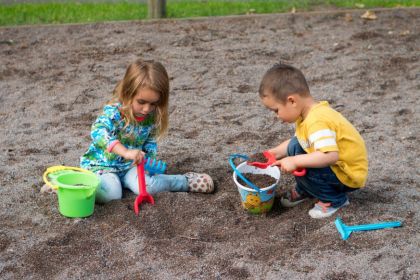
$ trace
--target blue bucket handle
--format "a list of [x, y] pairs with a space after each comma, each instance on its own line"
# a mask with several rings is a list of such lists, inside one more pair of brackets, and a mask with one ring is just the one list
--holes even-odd
[[258, 187], [243, 176], [237, 168], [233, 162], [233, 160], [237, 158], [241, 158], [245, 160], [248, 160], [249, 158], [248, 156], [241, 154], [231, 154], [229, 158], [229, 162], [232, 168], [238, 177], [240, 177], [245, 183], [251, 187], [256, 191], [259, 193], [265, 192]]

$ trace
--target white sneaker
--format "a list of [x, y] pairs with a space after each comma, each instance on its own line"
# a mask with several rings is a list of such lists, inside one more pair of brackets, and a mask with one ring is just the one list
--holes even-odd
[[349, 205], [349, 200], [347, 199], [345, 203], [339, 207], [335, 208], [336, 207], [331, 207], [331, 203], [324, 203], [320, 201], [314, 205], [314, 207], [308, 212], [311, 217], [316, 219], [329, 217], [335, 213], [336, 211], [342, 207]]

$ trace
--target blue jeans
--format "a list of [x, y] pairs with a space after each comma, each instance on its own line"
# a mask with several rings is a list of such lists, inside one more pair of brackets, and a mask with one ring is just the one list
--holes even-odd
[[[96, 202], [101, 203], [106, 203], [113, 200], [122, 198], [122, 189], [125, 188], [129, 189], [136, 194], [139, 195], [139, 189], [137, 173], [137, 168], [135, 166], [126, 172], [114, 173], [105, 173], [100, 176], [101, 182], [96, 194]], [[158, 174], [151, 176], [145, 173], [146, 189], [149, 194], [153, 195], [160, 192], [188, 192], [188, 187], [187, 178], [183, 175], [174, 175]]]
[[[330, 202], [332, 207], [336, 208], [341, 206], [348, 200], [346, 193], [356, 190], [355, 188], [351, 188], [346, 186], [339, 181], [335, 174], [329, 166], [322, 168], [306, 168], [306, 175], [301, 177], [295, 176], [296, 182], [297, 183], [296, 190], [300, 195], [307, 196], [311, 196], [317, 198], [323, 202]], [[300, 145], [296, 137], [292, 137], [287, 149], [287, 155], [292, 156], [306, 153]]]

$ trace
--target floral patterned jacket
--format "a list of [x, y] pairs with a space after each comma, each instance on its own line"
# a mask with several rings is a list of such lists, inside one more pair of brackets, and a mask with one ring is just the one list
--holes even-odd
[[125, 127], [126, 123], [123, 118], [119, 110], [122, 105], [118, 103], [104, 106], [103, 113], [96, 119], [91, 128], [91, 135], [92, 141], [86, 153], [81, 157], [80, 166], [94, 172], [126, 172], [132, 167], [132, 161], [126, 160], [120, 156], [111, 152], [113, 146], [118, 142], [122, 144], [128, 149], [138, 149], [144, 151], [148, 157], [155, 158], [157, 153], [156, 128], [153, 115], [149, 115], [146, 119], [135, 124], [130, 124]]

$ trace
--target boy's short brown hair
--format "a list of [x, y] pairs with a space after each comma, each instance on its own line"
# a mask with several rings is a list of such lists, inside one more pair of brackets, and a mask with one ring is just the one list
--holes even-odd
[[292, 66], [280, 63], [277, 63], [268, 70], [264, 75], [259, 88], [259, 94], [261, 98], [265, 96], [268, 92], [274, 96], [277, 100], [282, 102], [286, 102], [287, 97], [292, 94], [297, 94], [301, 96], [309, 96], [310, 94], [309, 88], [306, 80], [302, 72], [296, 68]]

